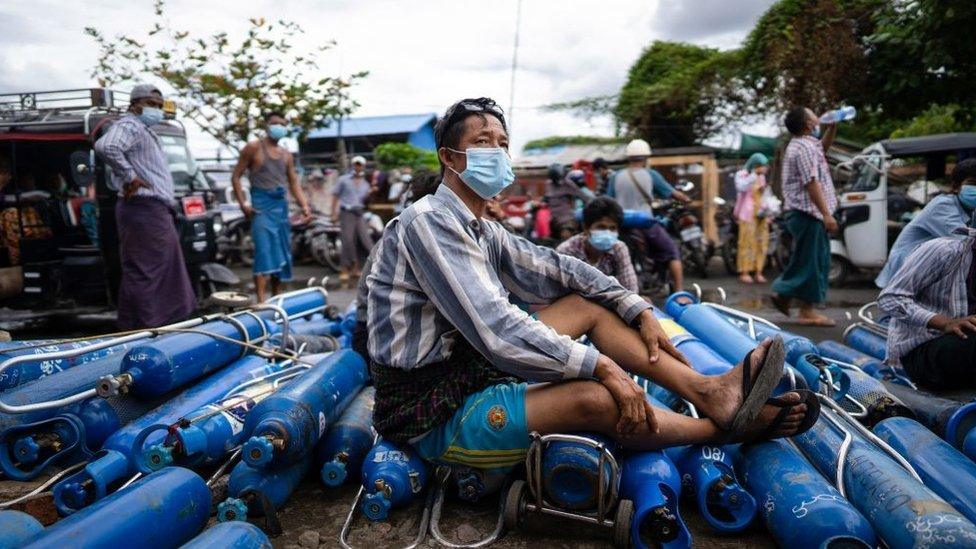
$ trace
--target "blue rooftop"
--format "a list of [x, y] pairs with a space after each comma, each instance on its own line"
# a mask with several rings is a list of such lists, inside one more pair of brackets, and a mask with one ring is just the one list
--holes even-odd
[[[438, 116], [433, 113], [421, 114], [395, 115], [345, 118], [342, 122], [342, 131], [343, 137], [349, 137], [396, 134], [411, 134], [427, 125], [432, 124]], [[308, 135], [309, 139], [322, 138], [338, 138], [338, 122], [334, 121], [327, 126], [313, 130]]]

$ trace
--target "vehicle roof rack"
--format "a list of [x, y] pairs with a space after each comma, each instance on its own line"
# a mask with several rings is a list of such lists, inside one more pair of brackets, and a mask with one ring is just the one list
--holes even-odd
[[0, 93], [0, 127], [9, 126], [37, 126], [63, 123], [65, 118], [95, 112], [110, 113], [123, 111], [129, 104], [129, 93], [107, 88], [81, 88], [73, 89], [11, 93]]

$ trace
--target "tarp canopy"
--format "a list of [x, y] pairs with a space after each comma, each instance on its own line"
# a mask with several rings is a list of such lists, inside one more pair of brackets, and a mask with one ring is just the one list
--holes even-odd
[[883, 140], [881, 143], [887, 153], [893, 157], [922, 156], [939, 153], [944, 154], [954, 154], [961, 151], [971, 151], [976, 150], [976, 133], [970, 132], [966, 133], [953, 133]]

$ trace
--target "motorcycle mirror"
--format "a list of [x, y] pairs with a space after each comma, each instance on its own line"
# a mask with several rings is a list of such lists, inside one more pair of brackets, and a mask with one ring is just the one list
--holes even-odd
[[724, 198], [717, 196], [713, 198], [713, 203], [718, 206], [722, 206], [726, 205], [727, 201]]
[[690, 181], [684, 180], [686, 181], [679, 181], [677, 186], [678, 190], [684, 192], [688, 192], [694, 189], [695, 187], [694, 183]]

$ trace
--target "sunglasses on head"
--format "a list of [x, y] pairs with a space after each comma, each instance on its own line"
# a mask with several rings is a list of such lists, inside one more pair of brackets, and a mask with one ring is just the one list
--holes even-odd
[[459, 102], [454, 105], [446, 115], [447, 121], [444, 127], [448, 128], [454, 125], [459, 119], [468, 114], [475, 113], [486, 113], [491, 114], [499, 118], [503, 125], [505, 120], [503, 111], [499, 105], [490, 99], [482, 100], [468, 100]]

